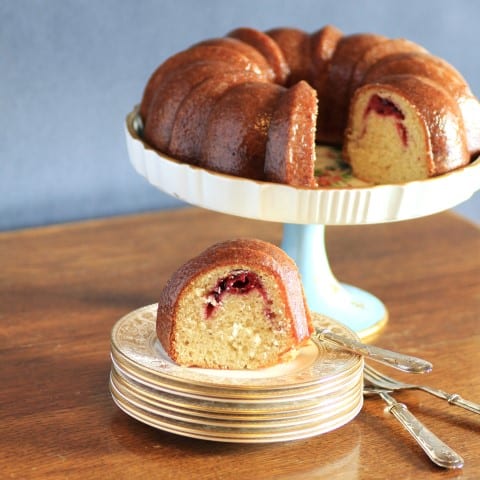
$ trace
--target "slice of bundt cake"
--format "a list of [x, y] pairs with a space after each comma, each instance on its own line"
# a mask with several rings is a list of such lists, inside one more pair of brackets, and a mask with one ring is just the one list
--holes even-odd
[[158, 306], [157, 323], [157, 335], [167, 354], [180, 365], [207, 368], [240, 369], [255, 369], [270, 366], [292, 358], [296, 351], [310, 336], [313, 330], [297, 267], [284, 251], [268, 242], [252, 239], [240, 239], [223, 242], [212, 246], [187, 262], [174, 273], [161, 293]]
[[268, 134], [264, 170], [266, 180], [301, 187], [315, 187], [314, 169], [315, 165], [315, 132], [317, 113], [317, 92], [304, 81], [300, 81], [283, 94], [272, 117]]
[[353, 98], [344, 151], [344, 155], [358, 178], [377, 183], [398, 183], [425, 179], [465, 165], [469, 157], [467, 151], [462, 118], [457, 104], [448, 92], [434, 82], [426, 78], [412, 75], [398, 75], [384, 78], [377, 83], [367, 84], [357, 90]]

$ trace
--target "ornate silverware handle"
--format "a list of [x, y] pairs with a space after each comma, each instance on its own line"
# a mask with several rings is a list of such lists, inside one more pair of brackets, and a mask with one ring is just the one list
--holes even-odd
[[439, 398], [446, 400], [451, 404], [460, 407], [477, 414], [480, 414], [480, 404], [465, 399], [458, 394], [454, 393], [448, 393], [442, 390], [435, 388], [431, 386], [423, 385], [415, 385], [415, 388], [422, 390], [431, 394]]
[[373, 360], [403, 371], [413, 373], [426, 373], [432, 370], [432, 364], [426, 360], [392, 351], [388, 350], [372, 345], [368, 345], [336, 334], [327, 329], [316, 329], [316, 335], [320, 338], [331, 342], [348, 350], [369, 358]]
[[392, 396], [385, 392], [379, 392], [379, 394], [385, 401], [388, 405], [389, 410], [400, 423], [405, 427], [431, 460], [436, 464], [444, 468], [462, 468], [464, 463], [464, 459], [441, 440], [419, 421], [408, 409], [405, 404], [397, 402]]
[[480, 414], [480, 405], [474, 402], [465, 399], [460, 396], [461, 395], [455, 394], [447, 394], [446, 398], [449, 403], [468, 410], [474, 413], [479, 414]]

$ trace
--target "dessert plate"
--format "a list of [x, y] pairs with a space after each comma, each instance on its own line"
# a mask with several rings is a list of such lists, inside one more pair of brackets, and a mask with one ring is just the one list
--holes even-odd
[[134, 383], [150, 390], [157, 395], [159, 391], [164, 395], [169, 394], [174, 396], [176, 400], [184, 398], [190, 402], [194, 401], [207, 402], [215, 406], [220, 402], [226, 405], [242, 405], [246, 408], [256, 408], [269, 405], [273, 408], [294, 400], [305, 402], [316, 399], [321, 395], [332, 395], [337, 394], [343, 389], [351, 388], [362, 373], [363, 363], [353, 372], [342, 378], [332, 379], [332, 383], [322, 384], [318, 387], [312, 386], [304, 388], [288, 388], [281, 390], [248, 390], [221, 388], [211, 388], [207, 389], [193, 385], [189, 388], [185, 388], [183, 384], [163, 383], [156, 383], [154, 379], [145, 380], [143, 374], [119, 362], [112, 356], [112, 366], [126, 378], [130, 383]]
[[319, 385], [308, 386], [304, 388], [290, 388], [270, 390], [249, 390], [222, 388], [206, 388], [193, 385], [189, 387], [183, 383], [179, 383], [158, 381], [151, 376], [147, 376], [141, 371], [121, 362], [112, 353], [112, 367], [132, 384], [139, 386], [143, 389], [151, 391], [156, 397], [160, 391], [163, 396], [173, 395], [176, 402], [180, 398], [185, 398], [190, 402], [194, 400], [207, 404], [218, 405], [218, 401], [226, 404], [245, 405], [245, 408], [258, 408], [260, 404], [274, 406], [289, 402], [293, 399], [305, 401], [318, 398], [319, 395], [328, 395], [337, 393], [342, 389], [349, 388], [355, 383], [363, 368], [363, 362], [353, 371], [339, 378], [335, 378], [330, 382], [326, 382]]
[[352, 382], [337, 391], [326, 394], [318, 394], [309, 398], [296, 397], [287, 399], [281, 402], [269, 402], [261, 401], [257, 402], [225, 401], [221, 397], [207, 401], [166, 392], [160, 389], [156, 390], [145, 388], [136, 384], [134, 379], [125, 376], [113, 364], [110, 376], [110, 384], [130, 398], [136, 398], [154, 407], [180, 413], [186, 413], [190, 415], [204, 418], [252, 420], [282, 418], [298, 418], [312, 413], [337, 407], [341, 402], [349, 400], [357, 395], [359, 387], [358, 383], [362, 380], [360, 375]]
[[116, 405], [127, 414], [141, 422], [156, 428], [183, 436], [221, 442], [248, 443], [267, 443], [293, 440], [310, 437], [331, 431], [344, 425], [353, 419], [361, 409], [363, 404], [363, 396], [353, 398], [351, 404], [337, 410], [329, 416], [317, 418], [313, 421], [302, 425], [295, 423], [284, 426], [261, 425], [251, 428], [243, 425], [240, 421], [238, 426], [227, 426], [209, 425], [204, 423], [192, 423], [184, 419], [170, 418], [140, 407], [118, 394], [112, 389], [112, 397]]
[[266, 428], [280, 428], [291, 426], [302, 426], [328, 419], [345, 411], [349, 411], [357, 402], [356, 392], [359, 388], [358, 381], [354, 391], [347, 392], [336, 398], [331, 398], [326, 402], [319, 399], [315, 407], [307, 410], [301, 415], [290, 415], [290, 410], [286, 409], [284, 414], [266, 415], [260, 417], [256, 415], [248, 415], [238, 416], [235, 412], [235, 408], [221, 416], [199, 415], [198, 411], [192, 411], [187, 408], [181, 411], [170, 408], [170, 406], [148, 401], [137, 394], [133, 394], [116, 381], [113, 375], [109, 384], [113, 395], [147, 412], [169, 419], [178, 420], [198, 425], [198, 428], [205, 426], [213, 426], [223, 428], [250, 429], [254, 430]]
[[225, 418], [241, 420], [264, 420], [275, 418], [295, 418], [304, 416], [318, 410], [318, 399], [314, 398], [310, 400], [294, 400], [272, 405], [267, 403], [253, 404], [245, 404], [240, 402], [234, 405], [230, 403], [222, 403], [220, 398], [217, 402], [203, 402], [179, 397], [176, 401], [173, 395], [171, 399], [165, 399], [164, 391], [147, 392], [137, 388], [130, 379], [122, 378], [122, 374], [113, 367], [110, 376], [110, 385], [130, 397], [135, 397], [153, 405], [165, 408], [174, 412], [183, 413], [204, 418], [220, 419]]
[[[330, 385], [338, 379], [342, 380], [345, 376], [362, 368], [363, 360], [359, 355], [343, 350], [326, 342], [311, 340], [300, 350], [296, 358], [291, 361], [268, 368], [256, 370], [223, 370], [192, 368], [187, 368], [177, 365], [166, 354], [156, 336], [156, 316], [157, 304], [152, 304], [129, 313], [116, 322], [112, 330], [111, 339], [112, 356], [124, 364], [131, 366], [135, 369], [160, 382], [174, 382], [186, 384], [187, 391], [192, 391], [192, 386], [219, 389], [226, 395], [226, 389], [234, 395], [236, 391], [241, 391], [242, 396], [247, 392], [258, 394], [265, 390], [268, 396], [278, 389], [281, 396], [295, 388], [304, 389], [309, 387], [320, 388], [323, 384]], [[323, 315], [313, 314], [314, 327], [327, 328], [347, 338], [356, 339], [356, 335], [346, 327]]]
[[[163, 350], [156, 336], [156, 303], [133, 311], [118, 320], [112, 329], [111, 342], [111, 369], [109, 387], [114, 403], [128, 415], [153, 427], [181, 435], [215, 441], [254, 443], [292, 440], [320, 434], [340, 427], [354, 418], [363, 406], [363, 357], [316, 339], [301, 348], [297, 357], [287, 363], [259, 370], [212, 370], [183, 367], [174, 363]], [[346, 327], [322, 315], [313, 314], [314, 326], [328, 328], [355, 341], [358, 337]]]

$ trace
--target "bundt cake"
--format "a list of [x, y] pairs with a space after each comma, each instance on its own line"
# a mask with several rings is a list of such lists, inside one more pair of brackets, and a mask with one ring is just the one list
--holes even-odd
[[431, 54], [414, 42], [367, 33], [345, 35], [336, 27], [328, 25], [311, 34], [295, 28], [278, 28], [263, 32], [250, 28], [237, 28], [223, 37], [202, 41], [166, 60], [151, 76], [145, 88], [139, 111], [144, 126], [143, 137], [148, 145], [179, 160], [218, 172], [254, 179], [289, 184], [296, 187], [317, 188], [323, 184], [315, 174], [315, 143], [342, 149], [344, 162], [350, 163], [354, 176], [368, 183], [396, 183], [429, 178], [469, 164], [480, 152], [480, 104], [461, 74], [444, 60]]
[[238, 239], [215, 244], [187, 262], [174, 273], [160, 294], [157, 318], [157, 336], [164, 349], [171, 359], [181, 365], [206, 368], [241, 369], [255, 369], [270, 366], [292, 358], [299, 347], [309, 339], [312, 332], [311, 320], [297, 268], [293, 261], [279, 248], [267, 242], [253, 239]]

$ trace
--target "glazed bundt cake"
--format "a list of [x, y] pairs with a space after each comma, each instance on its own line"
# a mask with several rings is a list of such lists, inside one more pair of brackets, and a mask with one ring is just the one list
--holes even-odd
[[453, 66], [411, 41], [367, 33], [345, 35], [336, 27], [328, 25], [311, 34], [295, 28], [278, 28], [263, 32], [250, 28], [239, 28], [220, 38], [206, 40], [172, 56], [156, 69], [146, 85], [139, 111], [143, 124], [143, 139], [152, 147], [179, 160], [218, 172], [254, 179], [289, 184], [296, 187], [315, 188], [322, 185], [315, 175], [315, 143], [342, 149], [344, 162], [349, 163], [356, 177], [369, 183], [396, 183], [429, 178], [469, 164], [480, 152], [480, 104], [461, 75]]
[[164, 349], [171, 359], [181, 365], [208, 368], [239, 369], [255, 369], [270, 366], [292, 358], [299, 347], [309, 339], [312, 332], [311, 320], [297, 268], [293, 261], [279, 248], [267, 242], [253, 239], [238, 239], [215, 244], [187, 262], [174, 273], [162, 291], [159, 299], [157, 321], [157, 336]]

